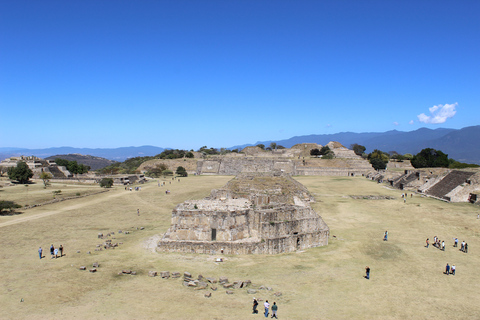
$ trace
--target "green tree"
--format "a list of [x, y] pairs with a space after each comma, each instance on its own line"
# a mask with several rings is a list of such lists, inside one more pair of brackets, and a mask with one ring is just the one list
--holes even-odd
[[189, 153], [188, 151], [185, 155], [186, 158], [194, 158], [194, 154], [193, 153], [189, 151]]
[[384, 170], [386, 168], [386, 164], [388, 164], [379, 158], [372, 158], [370, 161], [370, 162], [372, 166], [375, 170]]
[[439, 150], [437, 150], [430, 148], [426, 148], [421, 151], [416, 155], [415, 155], [411, 161], [412, 165], [416, 168], [435, 167], [448, 167], [449, 165], [448, 155]]
[[185, 168], [181, 166], [179, 166], [178, 168], [177, 166], [176, 173], [178, 175], [184, 177], [188, 176], [188, 174]]
[[360, 156], [365, 152], [366, 148], [365, 146], [360, 145], [356, 143], [353, 144], [352, 143], [350, 147], [352, 151], [353, 150], [356, 155], [360, 155]]
[[28, 183], [29, 179], [34, 176], [32, 171], [25, 162], [18, 162], [16, 167], [11, 167], [8, 171], [8, 175], [9, 179], [18, 181], [18, 182], [23, 184]]
[[275, 150], [277, 148], [277, 144], [275, 142], [271, 142], [269, 148], [270, 146], [271, 150]]
[[46, 172], [42, 172], [39, 177], [43, 180], [44, 185], [45, 189], [49, 183], [49, 180], [52, 179], [52, 175], [51, 174]]
[[114, 182], [112, 178], [103, 178], [102, 180], [101, 178], [100, 184], [99, 182], [100, 186], [100, 187], [107, 188], [108, 188], [112, 187]]
[[388, 163], [390, 158], [389, 154], [377, 149], [376, 148], [373, 152], [368, 155], [368, 159], [370, 163], [376, 170], [385, 169], [387, 164]]
[[265, 150], [265, 145], [263, 144], [257, 144], [259, 145], [255, 145], [263, 150]]
[[147, 175], [153, 177], [158, 177], [163, 174], [162, 173], [163, 171], [168, 169], [168, 167], [163, 163], [159, 163], [161, 164], [157, 164], [154, 168], [152, 168], [147, 171]]
[[317, 148], [313, 149], [310, 150], [310, 155], [313, 156], [318, 157], [320, 154], [320, 150]]
[[168, 175], [173, 175], [173, 171], [167, 169], [163, 171], [162, 172], [163, 177], [167, 176]]

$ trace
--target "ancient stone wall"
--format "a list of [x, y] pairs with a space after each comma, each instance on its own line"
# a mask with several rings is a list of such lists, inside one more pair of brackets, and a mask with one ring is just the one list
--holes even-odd
[[211, 196], [203, 200], [187, 201], [176, 206], [172, 213], [171, 226], [158, 244], [157, 251], [173, 251], [203, 253], [214, 253], [222, 249], [224, 253], [266, 253], [271, 254], [291, 251], [328, 244], [329, 229], [320, 216], [311, 208], [310, 203], [313, 199], [304, 186], [284, 173], [278, 171], [274, 173], [244, 173], [229, 181], [224, 188], [217, 190], [212, 190]]
[[271, 172], [279, 170], [292, 175], [310, 175], [333, 176], [353, 176], [362, 175], [372, 170], [370, 163], [362, 159], [309, 159], [305, 161], [296, 159], [268, 158], [251, 157], [235, 158], [215, 158], [199, 160], [197, 164], [197, 174], [237, 175], [242, 172]]

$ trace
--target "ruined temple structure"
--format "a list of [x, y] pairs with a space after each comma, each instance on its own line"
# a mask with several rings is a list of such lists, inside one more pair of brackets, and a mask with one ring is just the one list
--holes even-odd
[[310, 203], [315, 200], [305, 187], [287, 174], [278, 171], [273, 173], [241, 173], [229, 182], [221, 189], [212, 191], [210, 196], [202, 200], [189, 200], [176, 206], [172, 213], [171, 226], [158, 244], [157, 251], [170, 252], [185, 252], [215, 254], [223, 253], [228, 254], [274, 254], [294, 251], [328, 244], [329, 228], [318, 214], [311, 208]]

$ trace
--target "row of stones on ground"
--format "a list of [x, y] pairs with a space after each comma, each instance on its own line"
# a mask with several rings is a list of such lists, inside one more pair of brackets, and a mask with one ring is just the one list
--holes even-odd
[[[251, 285], [254, 286], [250, 280], [241, 281], [241, 279], [230, 284], [227, 277], [219, 277], [218, 282], [216, 278], [199, 276], [195, 280], [189, 272], [184, 272], [183, 285], [188, 287], [192, 287], [196, 290], [204, 290], [210, 285], [210, 289], [213, 291], [217, 291], [218, 287], [214, 286], [217, 282], [226, 289], [237, 289], [246, 288]], [[175, 278], [180, 278], [181, 274], [178, 272], [160, 271], [160, 277], [164, 279]], [[127, 270], [123, 270], [117, 274], [120, 275], [136, 275], [137, 271]], [[94, 274], [100, 266], [98, 262], [92, 263], [92, 269], [88, 270]], [[154, 277], [158, 276], [158, 271], [149, 271], [147, 276]], [[270, 287], [262, 285], [257, 289], [270, 291], [274, 290]], [[257, 293], [257, 290], [251, 288], [246, 290], [248, 294], [253, 294]], [[282, 292], [275, 292], [273, 295], [278, 297], [282, 296]], [[227, 290], [225, 294], [234, 294], [233, 290]], [[210, 298], [212, 294], [209, 291], [204, 297]], [[81, 266], [79, 270], [86, 270], [86, 266]]]
[[103, 191], [93, 192], [95, 193], [86, 194], [78, 196], [73, 196], [62, 198], [57, 198], [52, 200], [37, 204], [29, 205], [25, 206], [24, 209], [29, 209], [46, 205], [59, 202], [86, 197], [88, 196], [95, 195], [106, 192], [111, 191], [109, 190], [101, 190]]
[[[95, 251], [101, 251], [103, 246], [104, 249], [114, 249], [119, 246], [123, 244], [123, 242], [114, 243], [113, 244], [111, 240], [116, 238], [112, 235], [116, 235], [114, 231], [110, 232], [105, 235], [102, 234], [104, 233], [100, 233], [96, 236], [100, 239], [104, 239], [108, 237], [111, 237], [113, 239], [107, 239], [103, 244], [97, 244]], [[98, 262], [94, 262], [93, 265], [92, 269], [89, 269], [90, 272], [96, 272], [99, 266]], [[118, 233], [121, 234], [128, 234], [131, 232], [129, 231], [125, 231], [119, 230]], [[144, 230], [144, 227], [133, 227], [131, 228], [136, 228], [136, 230]], [[86, 270], [86, 266], [82, 266], [78, 268], [81, 270]], [[81, 251], [77, 249], [77, 253], [81, 253]], [[90, 250], [89, 252], [88, 250], [87, 254], [91, 254]], [[131, 270], [129, 274], [133, 274]], [[134, 275], [137, 272], [133, 272]]]
[[[230, 289], [239, 289], [246, 288], [250, 286], [254, 286], [250, 280], [240, 280], [229, 283], [228, 277], [219, 277], [219, 279], [198, 275], [197, 279], [194, 279], [190, 272], [184, 272], [183, 279], [183, 285], [187, 287], [192, 287], [196, 290], [202, 290], [206, 289], [210, 286], [211, 291], [217, 291], [217, 281], [224, 289], [228, 289], [225, 294], [232, 294], [235, 292]], [[164, 279], [173, 278], [180, 278], [180, 272], [174, 272], [170, 273], [169, 271], [160, 271], [160, 277]], [[151, 277], [155, 277], [159, 275], [157, 271], [149, 271], [148, 275]], [[265, 290], [272, 291], [273, 289], [269, 287], [263, 285], [258, 288], [258, 290]], [[246, 290], [248, 294], [253, 294], [257, 293], [257, 290], [250, 288]], [[279, 297], [283, 294], [280, 292], [275, 292], [274, 295]], [[210, 292], [205, 294], [205, 297], [211, 297], [212, 293]]]

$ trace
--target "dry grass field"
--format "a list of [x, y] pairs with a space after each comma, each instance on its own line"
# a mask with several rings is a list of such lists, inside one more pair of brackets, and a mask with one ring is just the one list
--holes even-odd
[[[170, 223], [171, 211], [176, 204], [188, 199], [199, 199], [208, 195], [211, 189], [223, 186], [232, 177], [216, 176], [191, 176], [159, 188], [155, 180], [142, 186], [142, 191], [127, 191], [118, 186], [109, 192], [30, 209], [13, 216], [0, 216], [0, 293], [0, 319], [261, 319], [263, 314], [251, 315], [252, 296], [277, 302], [279, 319], [478, 319], [480, 314], [480, 275], [479, 271], [480, 221], [476, 219], [480, 208], [467, 204], [450, 204], [414, 195], [404, 204], [399, 190], [390, 190], [362, 177], [295, 177], [313, 193], [317, 201], [313, 206], [329, 226], [331, 235], [329, 245], [300, 252], [277, 255], [226, 256], [223, 263], [213, 262], [217, 256], [153, 252], [148, 248], [155, 236], [166, 231]], [[273, 291], [259, 290], [256, 295], [247, 294], [246, 289], [235, 289], [234, 295], [227, 295], [221, 286], [208, 298], [203, 297], [206, 291], [183, 287], [181, 279], [148, 277], [149, 270], [190, 272], [195, 276], [215, 277], [226, 276], [230, 281], [250, 279], [255, 287], [262, 285], [273, 287]], [[105, 233], [115, 231], [113, 242], [124, 243], [114, 249], [95, 251], [96, 245], [104, 242], [96, 237], [99, 232]], [[23, 199], [24, 186], [4, 187], [0, 193], [1, 200]], [[436, 235], [447, 243], [446, 251], [424, 247], [426, 237], [432, 239]], [[66, 256], [51, 260], [48, 249], [51, 244], [64, 246]], [[395, 200], [352, 199], [347, 195], [394, 195]], [[469, 252], [465, 254], [452, 247], [454, 236], [469, 243]], [[442, 274], [447, 262], [457, 266], [456, 276]], [[81, 265], [90, 268], [95, 261], [101, 264], [96, 273], [78, 270]], [[137, 275], [118, 275], [123, 268], [137, 271]], [[366, 264], [371, 268], [371, 280], [363, 278]], [[40, 260], [37, 251], [39, 246], [43, 247], [45, 258]], [[29, 201], [33, 201], [35, 187], [29, 187]], [[66, 189], [82, 188], [91, 190], [92, 186], [67, 186]], [[389, 242], [382, 241], [385, 230], [389, 231]], [[282, 296], [274, 297], [273, 292], [282, 292]], [[46, 190], [50, 191], [58, 189], [54, 186]], [[172, 194], [164, 194], [167, 187]], [[117, 232], [130, 230], [130, 234]]]

